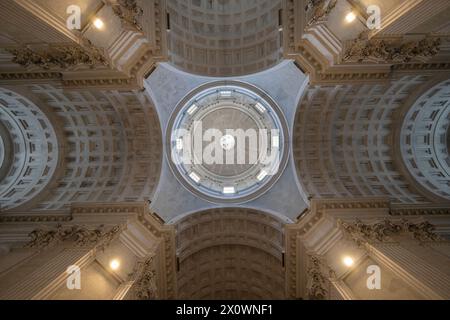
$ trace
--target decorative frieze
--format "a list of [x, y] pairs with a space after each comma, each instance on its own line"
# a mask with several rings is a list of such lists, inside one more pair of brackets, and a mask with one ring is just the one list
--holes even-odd
[[36, 229], [30, 233], [31, 241], [24, 246], [30, 248], [44, 249], [63, 242], [70, 242], [76, 247], [82, 248], [91, 246], [101, 250], [107, 246], [123, 231], [123, 227], [119, 226], [114, 227], [108, 231], [104, 231], [104, 226], [101, 226], [95, 229], [91, 229], [81, 226], [72, 226], [64, 227], [59, 225], [54, 229]]
[[67, 215], [27, 215], [29, 216], [23, 215], [7, 215], [9, 216], [2, 215], [4, 216], [0, 216], [0, 223], [39, 223], [60, 222], [58, 223], [68, 222], [72, 220], [72, 217]]
[[20, 72], [22, 73], [15, 73], [11, 72], [9, 73], [0, 73], [0, 81], [21, 81], [36, 80], [40, 80], [47, 81], [51, 79], [60, 79], [62, 78], [62, 74], [58, 72], [42, 72], [26, 73]]
[[95, 87], [105, 89], [109, 89], [110, 88], [115, 89], [119, 88], [129, 90], [137, 90], [141, 88], [141, 85], [137, 83], [136, 78], [132, 77], [122, 78], [117, 77], [113, 78], [109, 77], [108, 78], [104, 77], [94, 78], [65, 79], [63, 73], [59, 72], [22, 72], [18, 73], [0, 73], [0, 82], [10, 83], [11, 81], [28, 84], [31, 80], [34, 83], [40, 82], [49, 83], [53, 82], [57, 83], [61, 83], [63, 87], [70, 88]]
[[308, 26], [311, 26], [317, 23], [326, 19], [336, 6], [337, 2], [337, 0], [309, 0], [305, 9], [308, 12], [313, 12], [311, 17], [308, 23]]
[[72, 205], [71, 212], [73, 214], [106, 214], [104, 213], [111, 214], [118, 213], [124, 214], [133, 213], [142, 214], [146, 212], [146, 208], [147, 204], [145, 202], [139, 203], [133, 203], [128, 203], [98, 204], [76, 204]]
[[366, 224], [357, 219], [354, 223], [349, 223], [339, 220], [338, 223], [345, 235], [355, 242], [360, 246], [361, 246], [368, 242], [390, 242], [394, 241], [393, 236], [397, 236], [403, 233], [406, 234], [410, 234], [416, 241], [438, 241], [442, 239], [435, 233], [435, 230], [434, 226], [428, 222], [412, 223], [406, 220], [396, 221], [396, 222], [386, 219], [381, 222], [372, 224]]
[[408, 222], [409, 221], [404, 220], [403, 223], [404, 230], [411, 234], [414, 238], [415, 239], [419, 241], [438, 241], [443, 240], [440, 236], [435, 233], [435, 228], [432, 224], [428, 222], [424, 222], [416, 224]]
[[404, 207], [392, 208], [390, 211], [390, 215], [395, 216], [429, 216], [446, 215], [450, 215], [450, 207], [446, 208], [442, 207], [443, 208], [436, 207], [438, 208], [434, 208], [416, 207], [412, 206], [410, 207]]
[[318, 202], [317, 207], [319, 210], [342, 209], [349, 209], [353, 210], [358, 209], [385, 209], [390, 207], [390, 202], [386, 200], [380, 199], [369, 199], [371, 200], [363, 201], [354, 200], [335, 202], [331, 201], [329, 202], [325, 201], [321, 202]]
[[[334, 296], [334, 292], [338, 290], [340, 295], [346, 299], [354, 298], [346, 284], [341, 281], [347, 273], [340, 270], [333, 271], [328, 264], [327, 258], [334, 259], [336, 251], [334, 246], [339, 243], [339, 250], [354, 246], [344, 240], [350, 240], [362, 249], [361, 254], [367, 253], [376, 261], [381, 264], [386, 263], [400, 270], [400, 278], [410, 279], [414, 277], [419, 280], [414, 280], [420, 292], [425, 287], [424, 283], [433, 283], [429, 288], [436, 288], [435, 278], [446, 281], [443, 277], [435, 277], [429, 278], [429, 274], [439, 274], [438, 270], [448, 262], [439, 252], [434, 251], [436, 247], [448, 246], [448, 241], [443, 240], [435, 231], [435, 227], [422, 215], [439, 215], [447, 210], [444, 208], [432, 207], [428, 205], [418, 206], [392, 205], [388, 199], [379, 198], [365, 199], [333, 199], [313, 200], [309, 211], [300, 218], [296, 225], [286, 225], [286, 288], [288, 298], [294, 298], [326, 299]], [[416, 273], [419, 262], [424, 266], [421, 270], [433, 270], [432, 272], [420, 275]], [[404, 219], [400, 216], [393, 216], [393, 212], [399, 215], [421, 215], [422, 217]], [[355, 249], [353, 258], [356, 262], [361, 261]], [[432, 292], [428, 296], [435, 298], [436, 294]], [[333, 260], [330, 264], [335, 265]], [[344, 234], [343, 239], [340, 232]], [[408, 275], [404, 276], [406, 271]]]
[[393, 40], [381, 39], [369, 39], [363, 34], [358, 38], [350, 42], [344, 56], [344, 62], [353, 62], [392, 63], [407, 63], [415, 61], [425, 62], [439, 53], [441, 44], [441, 38], [427, 38], [417, 41], [401, 42]]
[[357, 219], [355, 223], [347, 223], [340, 220], [338, 223], [346, 235], [349, 237], [359, 245], [363, 245], [367, 241], [385, 242], [391, 240], [391, 236], [395, 235], [400, 233], [402, 229], [401, 226], [393, 224], [390, 220], [385, 220], [379, 223], [368, 225]]
[[[450, 70], [450, 64], [445, 62], [433, 62], [428, 59], [422, 59], [418, 56], [407, 63], [398, 63], [395, 61], [373, 60], [363, 60], [364, 64], [357, 64], [358, 60], [356, 56], [348, 59], [343, 58], [339, 68], [333, 67], [322, 63], [319, 59], [320, 55], [314, 53], [309, 45], [303, 44], [292, 49], [292, 56], [300, 66], [310, 74], [312, 84], [319, 84], [323, 85], [328, 84], [333, 85], [345, 83], [366, 83], [370, 82], [377, 83], [385, 83], [393, 78], [396, 74], [403, 73], [425, 74], [437, 71]], [[367, 68], [367, 64], [378, 64], [380, 67], [375, 69]], [[349, 62], [353, 62], [349, 67], [343, 68], [342, 66]], [[347, 50], [351, 50], [351, 43], [350, 45]], [[379, 63], [384, 61], [384, 65]], [[391, 67], [388, 63], [393, 64]]]
[[35, 66], [47, 70], [54, 68], [65, 69], [78, 66], [86, 66], [92, 68], [99, 65], [108, 66], [109, 63], [100, 50], [94, 47], [89, 42], [87, 47], [77, 46], [79, 45], [56, 46], [52, 46], [45, 50], [38, 50], [27, 47], [8, 49], [6, 50], [13, 55], [12, 61], [24, 67], [30, 67]]

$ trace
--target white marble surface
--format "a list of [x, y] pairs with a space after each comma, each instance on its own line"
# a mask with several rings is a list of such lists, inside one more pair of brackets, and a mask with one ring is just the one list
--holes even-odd
[[[308, 78], [290, 61], [285, 61], [269, 70], [255, 74], [242, 77], [238, 77], [231, 79], [249, 83], [268, 93], [277, 103], [284, 113], [290, 129], [289, 143], [292, 149], [292, 129], [294, 125], [295, 115], [300, 99], [308, 82]], [[168, 64], [162, 63], [145, 82], [146, 89], [155, 104], [163, 132], [163, 140], [166, 136], [166, 129], [172, 113], [180, 101], [193, 90], [199, 86], [211, 82], [225, 79], [198, 76], [183, 72]], [[307, 206], [307, 200], [298, 180], [291, 151], [289, 163], [280, 179], [268, 192], [252, 202], [239, 205], [232, 205], [239, 207], [257, 209], [277, 216], [287, 223], [294, 221], [297, 217]], [[165, 157], [162, 167], [160, 182], [152, 200], [152, 209], [168, 223], [174, 223], [184, 216], [197, 212], [213, 208], [223, 207], [223, 205], [210, 203], [195, 196], [183, 187], [174, 176], [167, 163], [168, 159]]]

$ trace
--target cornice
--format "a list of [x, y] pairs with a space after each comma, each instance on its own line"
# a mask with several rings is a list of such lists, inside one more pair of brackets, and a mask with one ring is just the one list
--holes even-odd
[[[111, 62], [103, 50], [92, 45], [90, 41], [81, 34], [69, 30], [37, 4], [30, 4], [29, 1], [18, 0], [19, 4], [25, 9], [59, 32], [63, 32], [68, 38], [67, 44], [51, 45], [45, 49], [28, 46], [8, 49], [13, 55], [14, 61], [23, 67], [29, 68], [24, 72], [23, 68], [0, 73], [0, 83], [7, 83], [14, 82], [27, 84], [31, 82], [57, 81], [65, 88], [74, 89], [86, 87], [94, 87], [104, 89], [117, 89], [138, 90], [143, 89], [143, 81], [150, 71], [155, 68], [157, 61], [167, 61], [167, 55], [164, 51], [164, 0], [156, 0], [152, 2], [151, 14], [154, 15], [154, 34], [149, 35], [151, 43], [146, 44], [137, 50], [132, 59], [127, 59], [127, 65], [122, 73], [122, 66], [110, 68]], [[147, 39], [139, 20], [144, 11], [140, 8], [135, 0], [121, 0], [117, 2], [106, 1], [106, 5], [112, 7], [116, 15], [122, 22], [122, 28], [124, 32], [130, 32], [140, 35], [135, 39]], [[90, 68], [101, 66], [105, 69], [97, 74], [93, 74]], [[115, 71], [118, 75], [112, 75], [110, 71]], [[127, 49], [123, 53], [130, 54]], [[129, 43], [124, 43], [128, 49]], [[68, 68], [72, 70], [68, 72]]]
[[72, 216], [65, 214], [66, 215], [59, 214], [61, 215], [24, 215], [20, 214], [18, 215], [0, 215], [0, 223], [55, 223], [59, 223], [68, 222], [72, 221]]
[[450, 68], [450, 62], [429, 62], [427, 63], [414, 63], [402, 64], [394, 65], [392, 68], [397, 71], [414, 71], [421, 70], [440, 71], [444, 71], [449, 72]]
[[395, 216], [446, 216], [450, 215], [450, 206], [445, 207], [445, 206], [438, 207], [432, 206], [429, 208], [418, 206], [417, 207], [411, 206], [401, 206], [397, 207], [393, 207], [390, 211], [390, 215]]
[[[434, 37], [426, 36], [416, 37], [414, 41], [404, 37], [390, 38], [383, 37], [369, 38], [369, 32], [364, 32], [356, 39], [342, 43], [326, 25], [326, 15], [332, 13], [333, 1], [311, 0], [307, 1], [306, 11], [318, 10], [319, 15], [325, 14], [323, 18], [315, 19], [311, 25], [301, 25], [301, 21], [308, 15], [304, 8], [299, 8], [301, 1], [286, 0], [284, 4], [285, 18], [284, 28], [286, 37], [284, 44], [285, 57], [295, 60], [302, 71], [309, 73], [311, 84], [324, 85], [333, 85], [345, 83], [384, 83], [395, 78], [397, 73], [411, 72], [429, 74], [440, 72], [449, 72], [450, 64], [445, 61], [432, 61], [439, 51], [441, 42], [445, 37]], [[331, 5], [331, 10], [327, 14], [325, 4]]]
[[370, 224], [366, 224], [358, 219], [352, 222], [345, 222], [341, 220], [338, 220], [338, 226], [343, 232], [345, 237], [355, 242], [358, 246], [362, 247], [367, 244], [378, 243], [384, 243], [393, 242], [393, 237], [394, 237], [400, 234], [407, 234], [411, 236], [411, 238], [420, 242], [426, 242], [441, 241], [442, 239], [435, 231], [435, 226], [426, 221], [415, 223], [409, 222], [408, 220], [394, 221], [390, 219], [386, 219], [380, 222]]
[[[341, 213], [349, 216], [344, 220], [351, 224], [351, 210], [356, 213], [369, 210], [373, 212], [373, 215], [368, 215], [367, 218], [372, 221], [375, 216], [378, 221], [390, 219], [395, 227], [394, 229], [405, 230], [411, 234], [415, 240], [426, 241], [435, 239], [439, 240], [437, 235], [434, 232], [434, 227], [425, 220], [419, 219], [429, 216], [446, 215], [450, 214], [450, 207], [444, 205], [440, 206], [410, 205], [411, 206], [399, 205], [392, 205], [389, 199], [383, 198], [368, 198], [366, 199], [313, 199], [311, 203], [311, 208], [294, 224], [286, 225], [285, 230], [286, 266], [286, 293], [288, 298], [297, 298], [297, 273], [299, 268], [297, 258], [301, 237], [303, 237], [314, 228], [324, 221], [324, 218], [327, 211], [337, 213], [337, 219], [341, 217]], [[414, 222], [402, 220], [401, 216], [409, 216], [414, 217]], [[353, 217], [353, 221], [357, 218], [364, 219], [359, 215]], [[367, 225], [360, 221], [360, 225]], [[379, 230], [375, 226], [373, 230]]]
[[30, 80], [39, 81], [46, 81], [53, 80], [59, 82], [63, 87], [73, 89], [87, 87], [93, 87], [105, 89], [114, 89], [116, 88], [132, 90], [138, 90], [143, 88], [143, 81], [150, 71], [155, 69], [157, 62], [161, 61], [165, 61], [165, 57], [154, 57], [153, 50], [149, 48], [145, 50], [131, 67], [131, 74], [128, 78], [123, 75], [112, 76], [107, 71], [105, 75], [99, 75], [93, 76], [91, 72], [87, 73], [82, 71], [73, 72], [69, 73], [65, 72], [54, 72], [49, 70], [48, 72], [36, 72], [26, 73], [22, 72], [14, 73], [0, 73], [0, 81], [8, 82], [13, 81], [22, 82], [28, 84]]
[[65, 74], [58, 72], [35, 72], [29, 73], [19, 72], [15, 73], [11, 72], [9, 73], [0, 73], [0, 84], [11, 84], [12, 82], [20, 84], [25, 84], [45, 82], [45, 83], [54, 82], [61, 85], [62, 87], [72, 89], [87, 87], [92, 87], [104, 89], [114, 89], [121, 88], [119, 89], [137, 90], [142, 88], [142, 85], [139, 85], [135, 77], [131, 77], [123, 78], [119, 77], [113, 78], [109, 77], [99, 78], [89, 78], [85, 77], [81, 74], [78, 74], [77, 79], [72, 77], [68, 78]]
[[119, 88], [123, 90], [124, 89], [138, 89], [140, 88], [137, 83], [135, 78], [109, 78], [91, 79], [81, 78], [79, 79], [63, 79], [61, 82], [63, 86], [62, 87], [76, 89], [74, 88], [93, 87], [107, 89]]
[[[88, 236], [89, 241], [79, 240], [77, 245], [104, 244], [104, 242], [99, 240], [103, 234], [100, 227], [96, 229], [87, 229], [81, 225], [91, 225], [90, 220], [83, 219], [83, 217], [90, 217], [97, 218], [103, 216], [121, 216], [125, 215], [134, 216], [136, 220], [149, 231], [155, 237], [160, 239], [162, 256], [161, 262], [156, 268], [161, 268], [159, 274], [163, 274], [165, 278], [163, 281], [164, 285], [163, 292], [164, 298], [175, 299], [177, 295], [176, 274], [176, 263], [175, 230], [174, 226], [165, 225], [157, 216], [150, 212], [147, 201], [138, 203], [112, 203], [74, 204], [71, 206], [70, 215], [61, 213], [50, 215], [25, 215], [25, 214], [5, 216], [0, 216], [0, 223], [14, 223], [21, 224], [25, 223], [36, 224], [41, 223], [42, 227], [35, 229], [33, 235], [35, 245], [44, 248], [48, 245], [58, 242], [73, 239], [77, 240], [77, 235], [83, 235]], [[57, 224], [56, 229], [45, 224]], [[114, 231], [114, 236], [118, 233]], [[108, 239], [112, 237], [104, 236]], [[116, 230], [114, 227], [111, 231]], [[119, 230], [124, 230], [123, 227]], [[111, 233], [104, 233], [107, 235]]]
[[307, 289], [308, 300], [325, 300], [329, 294], [327, 287], [329, 276], [326, 275], [326, 270], [329, 273], [326, 262], [322, 261], [321, 257], [312, 255], [308, 255], [307, 260], [307, 264], [308, 266], [306, 272], [308, 278]]
[[78, 204], [76, 203], [71, 206], [71, 215], [90, 214], [88, 215], [97, 214], [110, 214], [117, 213], [126, 214], [131, 213], [142, 214], [148, 212], [147, 206], [149, 205], [144, 202], [140, 203], [128, 203], [106, 203], [84, 204]]
[[[283, 3], [284, 15], [283, 22], [284, 20], [284, 25], [283, 29], [285, 34], [285, 38], [284, 42], [285, 52], [291, 52], [295, 51], [295, 46], [296, 38], [295, 40], [296, 30], [296, 18], [295, 20], [296, 14], [296, 6], [298, 6], [298, 1], [290, 0], [284, 0]], [[301, 18], [300, 21], [304, 21]]]
[[58, 72], [49, 72], [43, 71], [41, 72], [14, 72], [0, 73], [0, 81], [3, 82], [19, 81], [38, 80], [36, 81], [43, 80], [41, 81], [56, 80], [61, 80], [63, 76], [62, 77], [62, 73]]
[[26, 68], [36, 67], [45, 70], [56, 70], [60, 71], [78, 67], [87, 67], [92, 69], [97, 66], [103, 66], [108, 67], [110, 63], [101, 50], [93, 46], [89, 40], [82, 40], [83, 45], [64, 44], [56, 45], [51, 45], [44, 49], [35, 49], [30, 46], [17, 47], [13, 48], [8, 48], [5, 50], [13, 55], [12, 62], [20, 65]]
[[175, 299], [177, 295], [176, 272], [176, 263], [175, 230], [174, 226], [168, 226], [163, 224], [157, 217], [150, 213], [147, 208], [146, 211], [140, 214], [138, 217], [139, 222], [143, 224], [153, 235], [162, 239], [163, 260], [164, 259], [162, 266], [166, 279], [165, 298], [170, 299]]
[[311, 45], [305, 43], [298, 47], [298, 53], [287, 55], [287, 58], [294, 59], [298, 64], [302, 70], [310, 75], [310, 80], [312, 85], [331, 85], [347, 83], [365, 83], [369, 82], [382, 83], [394, 79], [397, 74], [405, 73], [411, 73], [427, 75], [438, 73], [450, 73], [450, 63], [444, 62], [435, 62], [395, 64], [366, 65], [362, 64], [344, 64], [333, 66], [332, 67], [326, 64], [323, 59], [319, 60], [318, 55], [320, 55], [317, 50], [312, 52], [309, 46]]

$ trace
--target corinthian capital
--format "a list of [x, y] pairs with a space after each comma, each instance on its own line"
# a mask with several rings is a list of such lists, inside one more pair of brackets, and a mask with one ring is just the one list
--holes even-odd
[[101, 249], [107, 246], [119, 235], [123, 228], [119, 226], [116, 226], [106, 231], [103, 225], [95, 229], [91, 229], [81, 226], [76, 226], [64, 227], [59, 225], [54, 229], [49, 228], [37, 229], [30, 233], [31, 241], [24, 246], [30, 248], [44, 249], [63, 242], [71, 243], [76, 247], [95, 247]]

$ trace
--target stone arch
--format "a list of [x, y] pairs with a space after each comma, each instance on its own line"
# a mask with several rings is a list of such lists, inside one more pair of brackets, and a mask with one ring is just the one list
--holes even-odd
[[409, 75], [389, 82], [374, 84], [352, 84], [332, 86], [313, 86], [308, 89], [297, 111], [293, 143], [294, 157], [300, 182], [310, 197], [319, 198], [362, 197], [388, 197], [395, 203], [423, 203], [430, 202], [429, 197], [420, 190], [408, 179], [397, 163], [394, 139], [395, 127], [399, 125], [396, 116], [406, 102], [429, 78], [424, 76]]
[[395, 133], [398, 164], [404, 171], [406, 176], [421, 189], [423, 193], [436, 202], [445, 201], [450, 201], [450, 150], [449, 146], [450, 136], [450, 80], [440, 77], [427, 82], [404, 106], [398, 113], [398, 128]]
[[50, 85], [35, 85], [24, 87], [24, 91], [48, 108], [58, 127], [58, 139], [64, 143], [60, 148], [60, 162], [52, 164], [51, 168], [59, 172], [41, 195], [25, 205], [19, 207], [14, 211], [67, 211], [73, 203], [116, 202], [133, 202], [150, 200], [159, 181], [162, 159], [162, 135], [157, 114], [152, 102], [145, 92], [123, 91], [77, 90], [66, 90]]
[[204, 75], [217, 76], [232, 76], [253, 73], [269, 68], [279, 62], [283, 56], [282, 51], [279, 15], [282, 6], [281, 1], [265, 0], [195, 0], [191, 1], [175, 0], [169, 0], [167, 4], [170, 21], [170, 31], [168, 35], [169, 59], [175, 65], [190, 72]]
[[43, 105], [39, 105], [24, 95], [6, 88], [0, 88], [0, 129], [3, 151], [1, 156], [0, 197], [0, 210], [12, 210], [27, 204], [40, 195], [47, 189], [60, 165], [62, 147], [64, 140], [55, 127], [55, 120], [51, 116], [49, 110]]
[[223, 208], [203, 211], [186, 217], [177, 223], [177, 251], [179, 263], [178, 284], [178, 298], [185, 299], [283, 299], [284, 293], [284, 225], [281, 221], [268, 214], [257, 210], [238, 208]]

